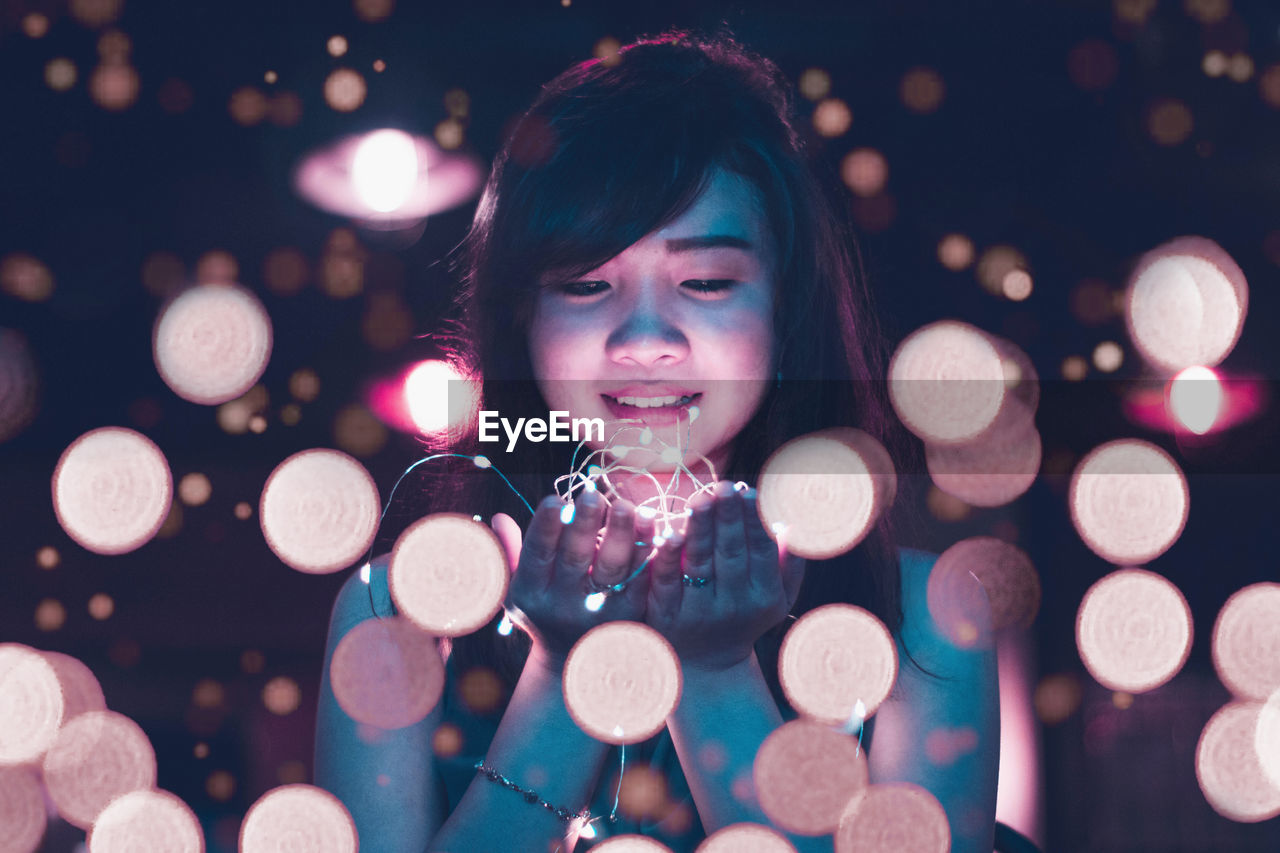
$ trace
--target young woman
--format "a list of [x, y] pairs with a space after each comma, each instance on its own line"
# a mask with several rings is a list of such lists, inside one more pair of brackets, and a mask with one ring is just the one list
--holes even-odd
[[[576, 493], [573, 521], [564, 524], [552, 483], [569, 469], [573, 445], [523, 442], [507, 455], [473, 443], [449, 451], [485, 454], [537, 508], [533, 516], [500, 477], [454, 457], [423, 464], [414, 500], [400, 502], [395, 522], [442, 510], [480, 514], [493, 525], [514, 570], [507, 604], [521, 628], [504, 636], [492, 625], [442, 646], [447, 657], [445, 697], [421, 723], [368, 736], [336, 705], [326, 674], [335, 645], [358, 623], [394, 613], [386, 585], [387, 554], [373, 561], [368, 584], [353, 573], [333, 607], [318, 718], [315, 782], [340, 796], [355, 819], [364, 851], [537, 851], [588, 847], [550, 807], [607, 815], [618, 791], [620, 750], [587, 736], [568, 714], [560, 685], [565, 656], [587, 630], [611, 620], [643, 621], [663, 634], [681, 659], [684, 692], [663, 733], [625, 749], [630, 801], [615, 821], [597, 821], [598, 838], [640, 832], [682, 851], [721, 827], [744, 821], [769, 824], [747, 782], [761, 741], [794, 714], [777, 683], [777, 648], [793, 619], [822, 604], [847, 601], [876, 613], [899, 642], [899, 680], [864, 731], [871, 781], [909, 780], [931, 791], [948, 813], [954, 851], [991, 851], [998, 751], [998, 704], [993, 653], [950, 646], [929, 616], [924, 593], [932, 556], [895, 547], [887, 514], [856, 549], [832, 560], [799, 560], [775, 546], [761, 527], [754, 489], [735, 490], [734, 480], [753, 485], [768, 454], [789, 439], [832, 425], [856, 426], [880, 440], [895, 457], [911, 452], [895, 431], [883, 389], [884, 353], [829, 170], [815, 168], [796, 129], [791, 87], [773, 63], [744, 49], [729, 36], [701, 37], [678, 31], [627, 45], [616, 58], [579, 63], [546, 85], [499, 152], [461, 256], [463, 318], [447, 341], [454, 357], [483, 378], [484, 407], [511, 419], [565, 409], [574, 417], [646, 420], [660, 433], [673, 412], [688, 427], [685, 465], [703, 482], [719, 479], [713, 493], [693, 496], [694, 481], [651, 453], [643, 463], [653, 477], [619, 474], [607, 494]], [[652, 523], [635, 509], [656, 495], [655, 481], [670, 495], [692, 499], [689, 521], [654, 552]], [[977, 748], [946, 764], [931, 763], [923, 746], [929, 732], [964, 727], [977, 733]], [[596, 611], [583, 607], [584, 589], [620, 583], [652, 553], [645, 569]], [[832, 850], [832, 838], [790, 837], [798, 850]], [[394, 539], [394, 523], [381, 537], [383, 551]]]

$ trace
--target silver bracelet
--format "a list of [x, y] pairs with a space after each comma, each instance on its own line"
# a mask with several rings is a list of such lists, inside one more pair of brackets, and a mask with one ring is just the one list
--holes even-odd
[[535, 791], [522, 787], [492, 768], [485, 766], [483, 759], [476, 763], [475, 768], [489, 780], [518, 793], [529, 803], [539, 805], [553, 814], [562, 821], [567, 823], [577, 819], [587, 821], [590, 817], [589, 811], [585, 808], [576, 813], [562, 807], [555, 806], [540, 797]]

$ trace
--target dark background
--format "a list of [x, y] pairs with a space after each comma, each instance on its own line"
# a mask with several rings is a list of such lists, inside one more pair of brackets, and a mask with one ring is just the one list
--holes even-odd
[[[388, 123], [428, 135], [449, 116], [445, 93], [459, 88], [469, 95], [462, 149], [488, 163], [509, 124], [546, 81], [611, 37], [622, 42], [675, 25], [713, 26], [722, 20], [793, 78], [821, 67], [854, 116], [848, 131], [829, 139], [808, 131], [814, 155], [835, 169], [851, 149], [875, 147], [889, 163], [888, 186], [870, 200], [848, 195], [878, 306], [893, 341], [932, 320], [955, 316], [1007, 336], [1028, 351], [1045, 383], [1038, 421], [1045, 434], [1045, 476], [1013, 507], [924, 524], [919, 545], [938, 550], [965, 536], [995, 532], [1027, 549], [1039, 569], [1045, 600], [1034, 630], [1041, 674], [1072, 673], [1084, 690], [1079, 709], [1042, 732], [1048, 850], [1277, 850], [1280, 820], [1244, 826], [1215, 815], [1196, 787], [1193, 758], [1200, 727], [1228, 697], [1208, 661], [1212, 618], [1233, 590], [1276, 577], [1273, 526], [1277, 502], [1271, 407], [1192, 454], [1120, 414], [1121, 381], [1144, 375], [1117, 313], [1097, 307], [1122, 287], [1138, 255], [1180, 234], [1214, 239], [1239, 262], [1251, 284], [1248, 321], [1224, 372], [1270, 379], [1277, 364], [1275, 265], [1280, 258], [1280, 70], [1280, 7], [1260, 1], [953, 2], [721, 4], [400, 3], [384, 21], [364, 21], [350, 3], [124, 3], [0, 2], [0, 259], [23, 252], [48, 266], [54, 289], [38, 302], [0, 291], [0, 326], [24, 335], [40, 374], [35, 420], [0, 446], [0, 639], [65, 652], [86, 661], [102, 682], [109, 706], [139, 721], [157, 748], [160, 787], [180, 795], [204, 820], [211, 851], [231, 850], [245, 809], [281, 781], [310, 781], [314, 710], [329, 607], [345, 573], [317, 578], [288, 570], [265, 546], [255, 510], [265, 476], [290, 453], [314, 446], [348, 446], [372, 471], [383, 495], [420, 452], [413, 438], [392, 429], [360, 450], [335, 437], [335, 419], [379, 381], [432, 354], [429, 334], [456, 287], [442, 259], [465, 233], [475, 202], [430, 218], [420, 239], [408, 247], [319, 211], [292, 193], [288, 174], [299, 156], [342, 135]], [[1084, 547], [1068, 521], [1063, 489], [1073, 460], [1103, 439], [1143, 437], [1171, 450], [1191, 477], [1191, 517], [1181, 541], [1151, 565], [1182, 588], [1195, 613], [1195, 647], [1183, 673], [1122, 711], [1082, 668], [1072, 634], [1081, 593], [1112, 567]], [[151, 329], [165, 292], [164, 262], [181, 265], [168, 284], [193, 280], [200, 260], [213, 250], [229, 253], [272, 316], [276, 345], [264, 377], [266, 432], [228, 434], [211, 408], [184, 402], [163, 385], [150, 358]], [[109, 424], [137, 428], [164, 449], [175, 478], [201, 471], [214, 486], [207, 504], [185, 507], [160, 538], [125, 556], [99, 557], [74, 544], [55, 522], [49, 481], [60, 453], [82, 432]], [[1030, 299], [1015, 303], [982, 289], [972, 266], [955, 272], [938, 263], [937, 243], [947, 233], [967, 234], [981, 254], [994, 245], [1016, 247], [1035, 283]], [[125, 32], [141, 88], [127, 109], [104, 109], [89, 92], [103, 32]], [[335, 299], [319, 284], [326, 246], [336, 228], [352, 228], [364, 256], [361, 292]], [[1125, 364], [1111, 377], [1091, 367], [1082, 384], [1062, 381], [1062, 362], [1109, 339], [1125, 347]], [[290, 296], [268, 287], [263, 262], [280, 247], [296, 248], [309, 262], [308, 283]], [[364, 105], [346, 114], [325, 104], [323, 79], [336, 67], [356, 68], [370, 86]], [[932, 68], [946, 85], [940, 105], [924, 115], [906, 108], [898, 91], [905, 73]], [[260, 691], [275, 676], [292, 678], [302, 691], [298, 709], [282, 716], [265, 709]], [[228, 103], [246, 86], [277, 106], [250, 126], [234, 120]], [[1157, 141], [1152, 122], [1174, 100], [1185, 108], [1190, 130]], [[76, 64], [77, 82], [66, 92], [45, 85], [45, 64], [59, 56]], [[322, 385], [314, 402], [293, 401], [288, 380], [298, 368], [314, 369]], [[1252, 63], [1235, 78], [1205, 71], [1209, 51]], [[55, 823], [42, 849], [70, 850], [84, 834]], [[210, 678], [224, 687], [221, 703], [198, 709], [195, 685]], [[34, 614], [50, 598], [66, 611], [59, 627], [40, 629]], [[115, 612], [98, 621], [85, 608], [95, 592], [111, 595]], [[23, 31], [29, 12], [46, 15], [49, 32], [35, 39]], [[51, 545], [61, 554], [55, 569], [38, 567], [36, 551]], [[350, 42], [345, 56], [329, 56], [325, 41], [339, 33]], [[301, 410], [296, 426], [280, 419], [290, 402]], [[232, 514], [241, 500], [255, 507], [248, 521]], [[106, 9], [105, 21], [85, 23], [85, 10]], [[296, 95], [297, 122], [279, 111]]]

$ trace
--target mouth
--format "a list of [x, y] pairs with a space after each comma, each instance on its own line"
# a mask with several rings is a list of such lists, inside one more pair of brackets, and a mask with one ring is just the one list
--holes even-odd
[[617, 397], [605, 394], [600, 395], [612, 415], [619, 419], [638, 419], [651, 424], [674, 422], [684, 418], [693, 406], [701, 400], [702, 392], [679, 396], [675, 395], [653, 396], [649, 397], [621, 395]]

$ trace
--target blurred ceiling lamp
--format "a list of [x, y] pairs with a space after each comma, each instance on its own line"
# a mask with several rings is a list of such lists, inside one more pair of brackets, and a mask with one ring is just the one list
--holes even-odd
[[360, 225], [373, 230], [398, 231], [414, 228], [431, 215], [456, 207], [474, 197], [482, 186], [486, 169], [475, 157], [445, 152], [427, 138], [392, 128], [386, 128], [348, 136], [303, 157], [294, 174], [294, 188], [306, 200], [325, 211], [357, 220]]

